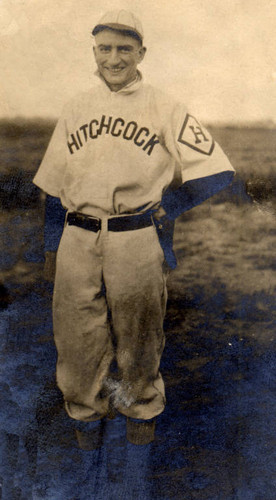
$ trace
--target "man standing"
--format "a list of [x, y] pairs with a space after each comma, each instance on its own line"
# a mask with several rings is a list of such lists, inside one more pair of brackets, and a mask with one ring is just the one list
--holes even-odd
[[[53, 305], [54, 336], [58, 354], [57, 369], [57, 383], [63, 394], [67, 414], [77, 422], [92, 422], [95, 427], [108, 413], [111, 407], [127, 416], [127, 438], [135, 444], [145, 444], [153, 440], [155, 417], [164, 410], [165, 402], [164, 384], [158, 367], [164, 346], [163, 322], [166, 305], [166, 278], [168, 266], [175, 267], [176, 263], [172, 248], [172, 232], [175, 218], [227, 186], [232, 179], [234, 171], [227, 158], [211, 136], [187, 110], [185, 106], [143, 82], [142, 76], [137, 67], [143, 60], [146, 50], [143, 44], [143, 30], [140, 22], [131, 12], [120, 10], [106, 13], [92, 31], [95, 38], [94, 55], [98, 67], [99, 85], [75, 97], [64, 108], [34, 182], [50, 196], [50, 206], [54, 199], [59, 199], [67, 212], [63, 234], [58, 248]], [[53, 221], [53, 213], [47, 220]]]

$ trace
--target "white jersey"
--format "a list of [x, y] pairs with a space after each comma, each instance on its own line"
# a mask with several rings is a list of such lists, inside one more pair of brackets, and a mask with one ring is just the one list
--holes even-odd
[[34, 183], [47, 193], [60, 199], [66, 209], [100, 217], [106, 215], [133, 213], [158, 207], [164, 193], [169, 186], [179, 187], [187, 181], [234, 170], [227, 157], [205, 128], [189, 113], [184, 105], [176, 102], [162, 92], [144, 83], [139, 79], [117, 92], [112, 92], [104, 82], [89, 91], [77, 96], [66, 105], [58, 122], [41, 165], [34, 179]]

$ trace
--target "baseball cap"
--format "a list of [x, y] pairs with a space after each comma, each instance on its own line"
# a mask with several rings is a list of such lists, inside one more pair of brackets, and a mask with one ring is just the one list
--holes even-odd
[[122, 31], [126, 33], [130, 36], [137, 38], [138, 37], [142, 42], [143, 38], [143, 30], [142, 25], [140, 21], [132, 12], [125, 10], [114, 10], [106, 13], [102, 16], [98, 23], [94, 28], [92, 32], [94, 36], [101, 31], [107, 28]]

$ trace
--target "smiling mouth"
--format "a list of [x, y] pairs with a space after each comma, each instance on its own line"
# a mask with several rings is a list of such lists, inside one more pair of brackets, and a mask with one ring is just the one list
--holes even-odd
[[106, 68], [109, 72], [113, 74], [117, 74], [124, 70], [126, 68], [122, 67], [124, 68]]

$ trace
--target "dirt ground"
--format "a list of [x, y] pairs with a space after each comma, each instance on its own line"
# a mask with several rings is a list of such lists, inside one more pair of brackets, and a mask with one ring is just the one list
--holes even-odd
[[[208, 201], [179, 218], [175, 234], [175, 249], [179, 266], [170, 274], [168, 282], [169, 299], [165, 322], [166, 344], [161, 366], [166, 385], [167, 405], [163, 414], [158, 417], [155, 443], [138, 447], [127, 442], [125, 435], [125, 420], [123, 416], [104, 422], [102, 447], [88, 453], [78, 448], [73, 430], [62, 408], [61, 396], [54, 382], [56, 354], [52, 336], [51, 309], [52, 285], [43, 280], [43, 213], [37, 197], [32, 205], [29, 197], [34, 195], [30, 183], [32, 164], [23, 188], [20, 180], [9, 192], [4, 185], [4, 209], [1, 214], [0, 279], [1, 283], [0, 390], [1, 401], [0, 422], [0, 471], [1, 499], [6, 500], [170, 500], [275, 500], [275, 316], [276, 263], [275, 258], [275, 202], [256, 195], [254, 202], [244, 195], [244, 185], [238, 183], [232, 191]], [[271, 142], [264, 143], [265, 135], [217, 130], [217, 135], [239, 172], [240, 180], [258, 179], [259, 164], [263, 161], [262, 180], [272, 179], [271, 166], [276, 157], [274, 149], [268, 152]], [[42, 149], [41, 143], [37, 152], [30, 145], [31, 157], [36, 165]], [[19, 148], [17, 139], [9, 143], [16, 157]], [[16, 192], [22, 204], [14, 203]]]

